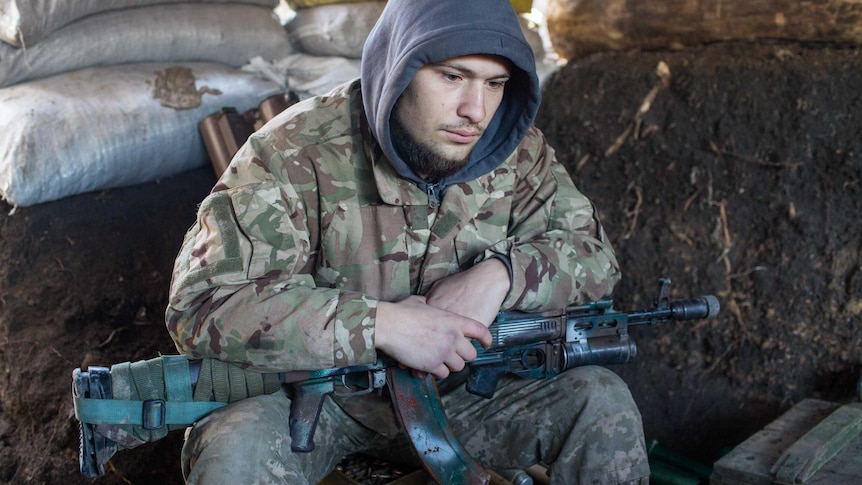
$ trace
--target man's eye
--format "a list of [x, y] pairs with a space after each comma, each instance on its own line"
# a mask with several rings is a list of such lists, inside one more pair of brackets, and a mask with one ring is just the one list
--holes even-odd
[[506, 83], [505, 81], [491, 81], [487, 84], [493, 89], [503, 89]]
[[462, 78], [459, 75], [450, 73], [444, 73], [443, 75], [446, 80], [449, 81], [457, 81]]

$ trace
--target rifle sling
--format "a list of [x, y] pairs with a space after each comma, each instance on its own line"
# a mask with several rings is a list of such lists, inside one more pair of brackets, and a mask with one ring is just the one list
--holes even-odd
[[146, 429], [158, 429], [166, 425], [189, 425], [218, 408], [227, 405], [223, 402], [205, 401], [165, 401], [160, 399], [146, 400], [93, 399], [75, 396], [73, 399], [76, 418], [83, 423], [96, 425], [107, 424], [117, 424], [142, 426]]

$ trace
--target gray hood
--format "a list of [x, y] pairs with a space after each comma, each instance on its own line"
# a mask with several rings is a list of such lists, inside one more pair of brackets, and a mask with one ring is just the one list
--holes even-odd
[[512, 76], [506, 85], [503, 101], [474, 150], [468, 163], [460, 172], [439, 182], [441, 190], [453, 184], [471, 180], [495, 169], [513, 152], [533, 123], [540, 101], [540, 91], [532, 49], [523, 36], [518, 18], [508, 0], [389, 0], [381, 16], [365, 43], [361, 64], [361, 87], [365, 112], [372, 131], [383, 151], [399, 175], [414, 182], [425, 190], [426, 184], [399, 155], [392, 142], [390, 130], [390, 116], [396, 102], [421, 66], [465, 55], [488, 54], [506, 57], [514, 64]]

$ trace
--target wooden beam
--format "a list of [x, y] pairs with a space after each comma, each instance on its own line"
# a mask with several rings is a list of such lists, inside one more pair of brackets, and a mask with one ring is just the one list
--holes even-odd
[[666, 0], [655, 2], [636, 0], [549, 0], [547, 21], [550, 38], [559, 57], [571, 60], [598, 52], [637, 49], [659, 49], [678, 48], [720, 41], [771, 39], [846, 44], [862, 44], [862, 0]]

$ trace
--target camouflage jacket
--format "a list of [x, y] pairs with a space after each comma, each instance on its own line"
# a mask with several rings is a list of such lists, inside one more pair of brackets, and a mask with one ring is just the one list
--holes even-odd
[[378, 301], [395, 301], [412, 294], [423, 294], [435, 281], [498, 254], [512, 263], [512, 285], [503, 310], [540, 311], [596, 299], [610, 293], [620, 276], [616, 259], [590, 201], [577, 190], [540, 131], [533, 127], [517, 149], [499, 168], [474, 180], [447, 188], [439, 204], [411, 183], [395, 175], [366, 126], [358, 80], [324, 97], [308, 99], [291, 107], [250, 138], [199, 209], [197, 222], [187, 233], [175, 264], [166, 324], [180, 352], [195, 358], [208, 357], [247, 365], [262, 371], [310, 370], [375, 362], [375, 315]]

